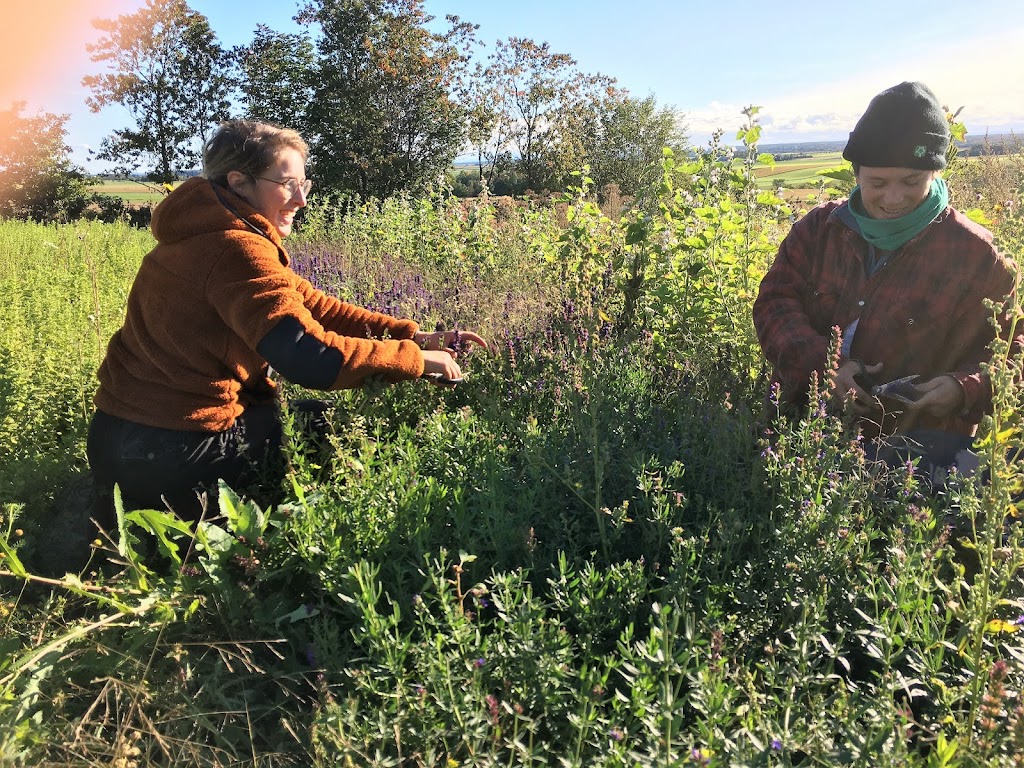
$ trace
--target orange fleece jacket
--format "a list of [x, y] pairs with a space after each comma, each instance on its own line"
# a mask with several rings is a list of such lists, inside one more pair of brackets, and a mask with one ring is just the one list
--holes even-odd
[[144, 257], [129, 296], [124, 326], [113, 335], [98, 373], [100, 384], [94, 403], [103, 412], [145, 425], [178, 430], [219, 432], [228, 429], [249, 404], [270, 402], [277, 394], [265, 360], [254, 351], [262, 338], [284, 317], [295, 317], [310, 336], [341, 352], [343, 364], [332, 389], [356, 387], [374, 373], [393, 381], [416, 378], [423, 374], [423, 357], [412, 337], [419, 329], [415, 323], [362, 309], [322, 293], [288, 267], [289, 258], [273, 225], [240, 198], [202, 178], [192, 178], [181, 185], [156, 207], [151, 228], [158, 245]]

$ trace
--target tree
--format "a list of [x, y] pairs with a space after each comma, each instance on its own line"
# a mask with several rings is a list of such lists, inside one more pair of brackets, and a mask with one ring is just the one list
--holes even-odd
[[587, 157], [591, 177], [598, 189], [612, 183], [617, 184], [622, 194], [635, 197], [653, 186], [651, 182], [660, 177], [664, 147], [668, 147], [678, 154], [684, 152], [687, 136], [680, 115], [670, 107], [659, 108], [653, 95], [642, 99], [634, 97], [623, 91], [614, 93], [594, 106], [594, 123], [588, 144]]
[[464, 81], [460, 96], [466, 112], [466, 136], [469, 147], [476, 153], [478, 177], [481, 183], [486, 183], [490, 190], [494, 192], [495, 174], [499, 166], [508, 168], [511, 164], [512, 157], [507, 148], [513, 121], [511, 111], [503, 108], [504, 95], [499, 84], [493, 76], [493, 70], [478, 62], [473, 71]]
[[[580, 129], [581, 111], [613, 91], [614, 79], [599, 74], [591, 75], [580, 72], [572, 56], [552, 52], [548, 43], [539, 44], [529, 39], [514, 37], [498, 42], [485, 75], [496, 84], [503, 116], [498, 125], [507, 126], [507, 141], [517, 158], [501, 144], [494, 147], [494, 155], [518, 166], [528, 188], [538, 191], [561, 188], [565, 181], [566, 169], [581, 158], [582, 135]], [[499, 159], [498, 170], [503, 170]]]
[[232, 86], [228, 56], [217, 42], [205, 16], [191, 10], [185, 0], [147, 0], [145, 7], [134, 14], [92, 21], [94, 26], [106, 34], [95, 44], [87, 45], [92, 61], [109, 65], [109, 73], [84, 77], [82, 83], [94, 93], [86, 102], [94, 113], [113, 103], [125, 106], [135, 123], [104, 139], [97, 157], [115, 163], [117, 171], [127, 174], [144, 171], [152, 181], [171, 182], [179, 170], [198, 166], [202, 144], [216, 124], [229, 116], [229, 97]]
[[0, 111], [0, 216], [31, 219], [44, 222], [78, 218], [89, 203], [88, 187], [81, 171], [72, 164], [69, 158], [70, 149], [65, 143], [67, 116], [41, 112], [33, 116], [21, 115], [26, 103], [18, 101], [10, 110]]
[[297, 18], [302, 22], [319, 24], [321, 32], [316, 44], [319, 55], [313, 98], [307, 111], [307, 134], [317, 178], [328, 186], [352, 190], [365, 197], [386, 197], [398, 191], [420, 189], [443, 176], [464, 142], [464, 118], [462, 108], [450, 95], [467, 62], [466, 47], [472, 42], [474, 27], [450, 16], [448, 31], [433, 33], [425, 27], [434, 18], [424, 13], [422, 0], [315, 0], [304, 7]]
[[299, 131], [304, 134], [308, 133], [306, 111], [313, 98], [314, 91], [313, 84], [316, 67], [315, 49], [309, 35], [278, 33], [261, 24], [256, 27], [253, 42], [232, 52], [241, 74], [240, 91], [246, 119], [276, 123]]

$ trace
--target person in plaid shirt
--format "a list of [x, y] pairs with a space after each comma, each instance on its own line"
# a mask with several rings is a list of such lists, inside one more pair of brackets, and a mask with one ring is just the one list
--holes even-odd
[[[993, 247], [992, 234], [950, 206], [947, 186], [938, 173], [945, 167], [950, 135], [946, 115], [933, 93], [922, 83], [905, 82], [877, 94], [851, 133], [843, 157], [852, 163], [857, 183], [848, 200], [821, 204], [793, 225], [762, 283], [752, 312], [756, 331], [780, 389], [780, 408], [791, 413], [806, 405], [812, 372], [830, 383], [834, 401], [846, 400], [865, 436], [916, 435], [931, 443], [937, 435], [950, 437], [955, 450], [967, 446], [991, 400], [990, 384], [980, 372], [995, 332], [984, 299], [1002, 302], [1015, 287], [1016, 265]], [[826, 359], [834, 327], [842, 332], [838, 367], [831, 371]], [[879, 393], [876, 385], [917, 375], [895, 398]]]

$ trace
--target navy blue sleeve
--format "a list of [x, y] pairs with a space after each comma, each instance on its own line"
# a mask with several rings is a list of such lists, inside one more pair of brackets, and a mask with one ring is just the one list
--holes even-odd
[[257, 343], [256, 351], [278, 372], [289, 382], [311, 389], [328, 389], [335, 383], [340, 372], [343, 360], [341, 351], [327, 346], [307, 333], [297, 318], [285, 317]]

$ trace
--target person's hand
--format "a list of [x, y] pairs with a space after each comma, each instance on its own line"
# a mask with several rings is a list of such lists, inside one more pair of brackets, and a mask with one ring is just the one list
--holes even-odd
[[455, 330], [451, 331], [417, 332], [412, 339], [425, 351], [434, 350], [449, 350], [453, 356], [457, 356], [460, 347], [470, 344], [475, 344], [487, 349], [487, 343], [483, 338], [473, 332]]
[[953, 376], [945, 374], [916, 385], [917, 392], [923, 393], [919, 399], [906, 405], [906, 410], [925, 413], [942, 419], [963, 407], [964, 394], [961, 385]]
[[460, 368], [449, 350], [423, 350], [422, 354], [424, 362], [424, 376], [439, 386], [454, 386], [463, 376]]
[[841, 364], [833, 376], [831, 392], [833, 400], [839, 403], [848, 402], [854, 414], [860, 416], [867, 415], [874, 407], [873, 397], [856, 382], [854, 377], [863, 374], [874, 375], [882, 370], [883, 364], [865, 365], [856, 360], [847, 360]]

